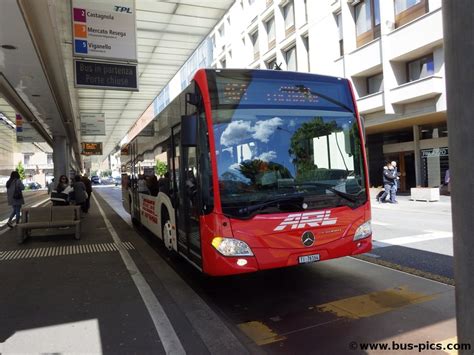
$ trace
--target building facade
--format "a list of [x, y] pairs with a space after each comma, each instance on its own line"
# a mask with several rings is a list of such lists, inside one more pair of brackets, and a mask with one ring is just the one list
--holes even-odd
[[449, 164], [443, 36], [441, 0], [237, 0], [231, 8], [210, 34], [213, 50], [213, 67], [273, 69], [277, 66], [284, 70], [309, 72], [349, 78], [353, 84], [360, 114], [364, 119], [367, 141], [370, 181], [372, 186], [382, 186], [382, 169], [385, 160], [395, 160], [399, 163], [400, 179], [400, 188], [403, 192], [414, 186], [441, 186]]
[[45, 143], [18, 143], [16, 136], [15, 127], [11, 121], [6, 120], [2, 114], [0, 117], [0, 189], [3, 188], [12, 171], [16, 169], [21, 162], [25, 171], [26, 181], [36, 182], [40, 184], [44, 187], [47, 181], [51, 181], [53, 174], [53, 156], [52, 149]]

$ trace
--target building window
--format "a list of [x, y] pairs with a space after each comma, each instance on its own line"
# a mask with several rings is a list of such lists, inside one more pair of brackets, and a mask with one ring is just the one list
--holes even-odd
[[426, 56], [407, 63], [408, 82], [414, 81], [434, 74], [434, 66], [433, 55], [431, 54]]
[[266, 62], [266, 65], [267, 69], [271, 69], [271, 70], [275, 69], [276, 63], [276, 57], [275, 57], [271, 59]]
[[285, 51], [284, 56], [285, 54], [285, 59], [288, 72], [289, 71], [297, 71], [297, 61], [296, 50], [296, 46], [294, 46]]
[[384, 74], [381, 73], [374, 75], [367, 78], [367, 93], [368, 95], [384, 91], [383, 88], [383, 75]]
[[304, 17], [305, 23], [309, 22], [308, 21], [308, 13], [307, 4], [307, 0], [305, 0], [303, 1], [304, 5], [303, 3], [304, 7], [303, 5]]
[[340, 12], [335, 15], [335, 17], [338, 30], [339, 46], [339, 55], [342, 56], [344, 55], [344, 46], [343, 37], [342, 20], [342, 16], [341, 12]]
[[366, 0], [358, 3], [355, 8], [356, 29], [357, 41], [357, 47], [361, 46], [367, 43], [376, 38], [380, 38], [380, 13], [379, 0]]
[[250, 37], [253, 49], [254, 59], [254, 60], [258, 59], [259, 55], [259, 41], [258, 30], [250, 34]]
[[219, 40], [221, 44], [221, 48], [223, 49], [224, 48], [225, 38], [225, 30], [224, 25], [221, 25], [219, 29], [218, 30], [219, 36]]
[[225, 58], [221, 60], [220, 63], [221, 68], [226, 68], [226, 59]]
[[302, 37], [302, 40], [305, 52], [306, 52], [307, 68], [308, 72], [310, 72], [310, 66], [309, 43], [309, 39], [308, 35], [306, 35]]
[[52, 165], [53, 163], [53, 155], [51, 154], [47, 154], [47, 165]]
[[24, 156], [24, 165], [29, 165], [30, 163], [31, 158], [33, 155], [33, 153], [25, 153]]
[[428, 0], [395, 0], [395, 18], [396, 28], [411, 21], [419, 17], [428, 12]]
[[294, 13], [294, 6], [293, 1], [289, 1], [288, 3], [283, 6], [283, 14], [285, 26], [285, 30], [286, 34], [287, 35], [293, 32], [294, 32], [295, 28]]
[[274, 47], [275, 47], [275, 24], [274, 17], [272, 17], [267, 21], [266, 21], [265, 25], [267, 33], [268, 41], [268, 48], [271, 49]]

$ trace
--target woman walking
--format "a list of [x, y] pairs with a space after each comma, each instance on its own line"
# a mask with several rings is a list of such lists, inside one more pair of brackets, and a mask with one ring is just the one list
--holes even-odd
[[82, 207], [81, 208], [82, 212], [87, 212], [86, 209], [86, 200], [88, 196], [85, 185], [82, 181], [81, 176], [77, 175], [76, 174], [72, 188], [73, 186], [75, 199], [75, 204]]
[[16, 171], [12, 171], [10, 178], [6, 184], [7, 189], [7, 193], [8, 205], [12, 206], [13, 209], [11, 214], [7, 223], [8, 227], [13, 228], [12, 220], [15, 216], [16, 219], [16, 224], [18, 224], [20, 220], [20, 216], [21, 206], [25, 203], [23, 197], [22, 190], [24, 190], [24, 186], [21, 181], [19, 173]]

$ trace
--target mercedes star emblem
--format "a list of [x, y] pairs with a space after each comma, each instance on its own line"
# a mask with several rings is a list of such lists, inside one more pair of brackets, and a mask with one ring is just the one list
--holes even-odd
[[314, 234], [312, 232], [306, 231], [308, 232], [304, 232], [301, 238], [302, 239], [302, 243], [307, 247], [308, 247], [314, 244], [315, 238]]

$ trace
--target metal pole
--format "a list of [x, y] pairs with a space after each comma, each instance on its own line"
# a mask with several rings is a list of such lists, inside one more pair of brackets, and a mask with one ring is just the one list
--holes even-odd
[[413, 126], [414, 146], [414, 153], [415, 167], [415, 171], [416, 187], [421, 186], [422, 182], [421, 177], [421, 160], [420, 149], [419, 128], [418, 124]]
[[443, 19], [444, 27], [447, 109], [448, 121], [451, 188], [453, 229], [454, 238], [454, 263], [456, 290], [456, 303], [458, 343], [467, 343], [471, 344], [471, 349], [460, 351], [460, 354], [472, 354], [474, 347], [474, 241], [473, 235], [474, 227], [474, 210], [473, 206], [474, 196], [474, 140], [473, 136], [474, 128], [474, 67], [471, 62], [474, 57], [474, 0], [443, 0]]

